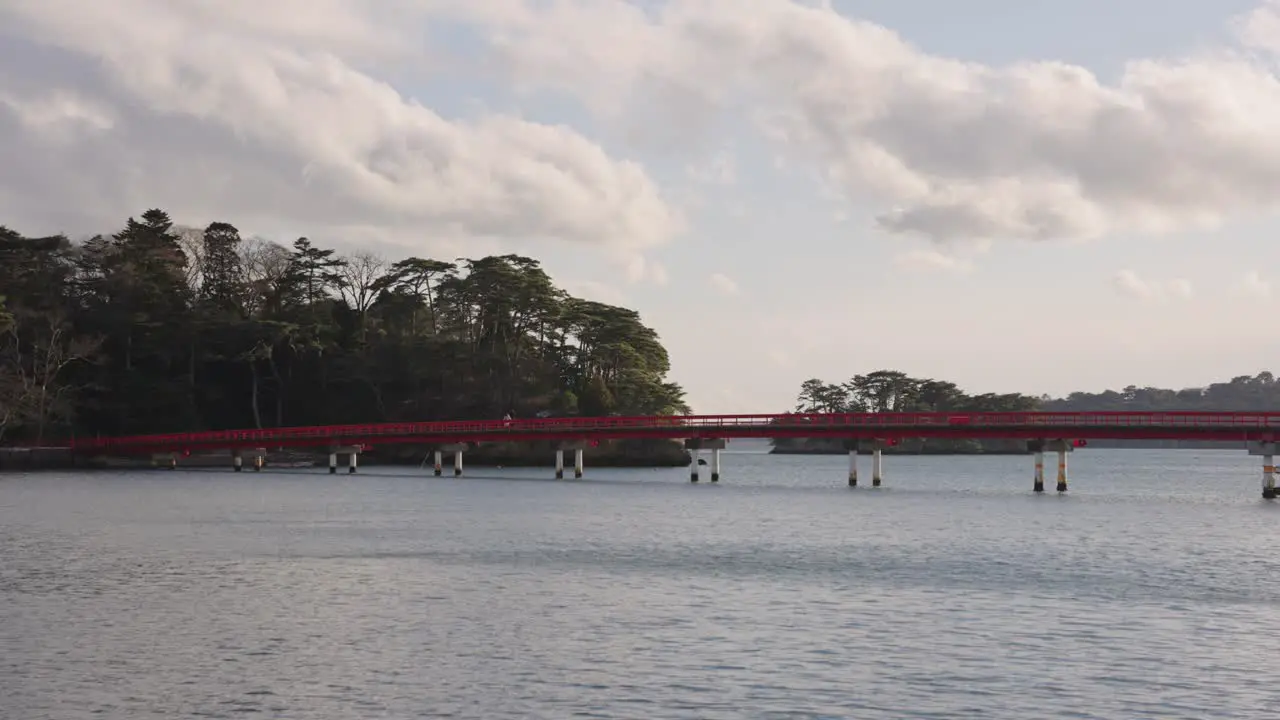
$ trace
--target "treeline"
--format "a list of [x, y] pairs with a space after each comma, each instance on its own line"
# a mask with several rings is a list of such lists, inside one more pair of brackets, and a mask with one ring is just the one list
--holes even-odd
[[666, 380], [669, 358], [656, 333], [632, 310], [577, 298], [556, 287], [537, 261], [516, 254], [450, 261], [414, 257], [391, 263], [367, 252], [343, 256], [300, 237], [289, 247], [242, 236], [234, 226], [218, 221], [201, 230], [176, 227], [165, 212], [151, 209], [113, 234], [73, 244], [64, 236], [32, 238], [0, 226], [0, 440], [8, 442], [53, 442], [62, 437], [300, 425], [567, 414], [659, 414], [687, 412], [682, 388]]
[[1074, 392], [1063, 398], [1053, 398], [1047, 395], [1035, 396], [1016, 393], [969, 395], [952, 382], [911, 377], [899, 371], [883, 370], [857, 376], [843, 383], [829, 383], [813, 378], [802, 383], [794, 411], [804, 413], [826, 412], [1033, 411], [1191, 411], [1206, 410], [1229, 411], [1280, 411], [1280, 379], [1267, 370], [1252, 376], [1244, 375], [1203, 387], [1176, 390], [1132, 385], [1119, 390], [1106, 390], [1098, 393]]
[[1207, 410], [1230, 411], [1280, 411], [1280, 382], [1271, 372], [1263, 371], [1254, 376], [1242, 375], [1225, 382], [1219, 382], [1203, 387], [1175, 390], [1162, 388], [1129, 386], [1118, 391], [1109, 389], [1099, 393], [1074, 392], [1061, 399], [1042, 398], [1038, 408], [1048, 411], [1190, 411]]
[[[952, 382], [912, 377], [898, 371], [883, 370], [852, 377], [843, 383], [829, 383], [815, 378], [802, 383], [794, 411], [802, 413], [839, 412], [885, 412], [1118, 411], [1280, 411], [1280, 379], [1265, 371], [1253, 376], [1240, 376], [1204, 387], [1177, 390], [1134, 386], [1097, 393], [1073, 392], [1063, 399], [1014, 393], [969, 395]], [[953, 440], [930, 440], [905, 443], [902, 450], [910, 452], [1020, 452], [1021, 444], [1002, 441]], [[775, 451], [793, 453], [844, 452], [841, 444], [825, 440], [779, 439], [774, 441]], [[1097, 444], [1115, 446], [1144, 444], [1115, 442]]]

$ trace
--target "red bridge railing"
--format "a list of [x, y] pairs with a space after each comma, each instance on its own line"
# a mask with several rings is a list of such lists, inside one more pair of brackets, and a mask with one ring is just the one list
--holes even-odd
[[139, 449], [262, 447], [276, 445], [319, 445], [327, 443], [448, 442], [588, 438], [695, 437], [845, 436], [852, 437], [1034, 437], [1040, 432], [1078, 437], [1177, 438], [1257, 438], [1280, 433], [1280, 412], [1083, 412], [1061, 413], [1028, 412], [980, 413], [928, 412], [914, 413], [772, 414], [562, 418], [365, 424], [236, 430], [81, 439], [72, 442], [73, 449], [86, 452]]

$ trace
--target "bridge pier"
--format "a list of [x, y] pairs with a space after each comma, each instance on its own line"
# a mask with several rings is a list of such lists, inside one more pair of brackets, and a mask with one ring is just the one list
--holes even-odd
[[565, 462], [563, 449], [557, 449], [555, 453], [555, 479], [560, 480], [564, 478], [564, 470]]
[[882, 485], [883, 471], [883, 464], [882, 449], [877, 442], [872, 451], [872, 487], [879, 487]]
[[357, 473], [358, 461], [358, 456], [362, 450], [361, 446], [355, 445], [351, 446], [330, 446], [328, 469], [330, 474], [336, 474], [338, 463], [338, 456], [344, 454], [348, 456], [348, 473], [353, 474]]
[[459, 448], [455, 450], [453, 454], [454, 464], [454, 477], [461, 477], [463, 474], [463, 451], [460, 446]]
[[574, 475], [575, 479], [581, 479], [584, 474], [584, 448], [579, 447], [574, 450]]
[[1065, 439], [1055, 439], [1051, 440], [1035, 440], [1027, 442], [1027, 449], [1034, 454], [1035, 466], [1035, 473], [1033, 483], [1033, 492], [1040, 493], [1045, 492], [1044, 455], [1045, 451], [1056, 452], [1058, 456], [1056, 491], [1064, 494], [1068, 489], [1068, 465], [1067, 454], [1073, 451], [1075, 446], [1073, 441]]
[[849, 462], [848, 487], [857, 487], [858, 483], [858, 466], [859, 450], [856, 441], [849, 453]]
[[237, 449], [232, 451], [233, 467], [234, 472], [242, 472], [243, 468], [243, 459], [240, 451]]
[[711, 482], [718, 483], [721, 475], [721, 452], [727, 445], [727, 441], [722, 438], [690, 438], [685, 440], [684, 445], [691, 455], [690, 474], [690, 482], [697, 483], [700, 479], [701, 450], [710, 450], [712, 454], [711, 467]]
[[438, 477], [442, 477], [442, 460], [443, 453], [439, 450], [434, 450], [434, 464], [433, 468], [434, 476]]
[[1262, 482], [1262, 497], [1269, 500], [1278, 499], [1275, 479], [1276, 471], [1274, 461], [1276, 442], [1269, 440], [1262, 441], [1251, 441], [1248, 445], [1249, 454], [1262, 456], [1263, 467]]

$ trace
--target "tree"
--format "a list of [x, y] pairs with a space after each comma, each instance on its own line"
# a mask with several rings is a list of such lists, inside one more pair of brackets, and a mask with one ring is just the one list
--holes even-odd
[[240, 252], [241, 238], [238, 230], [228, 223], [214, 222], [207, 226], [203, 232], [202, 247], [203, 276], [199, 296], [212, 310], [239, 315], [245, 311], [245, 273]]
[[[413, 256], [390, 264], [362, 251], [345, 258], [302, 237], [288, 247], [240, 233], [230, 222], [212, 222], [200, 232], [176, 226], [163, 210], [149, 210], [117, 231], [74, 244], [63, 238], [27, 238], [0, 228], [0, 280], [16, 323], [14, 332], [0, 330], [0, 379], [0, 399], [11, 416], [21, 409], [23, 421], [5, 423], [7, 437], [30, 441], [50, 433], [117, 434], [400, 420], [495, 418], [512, 411], [519, 415], [593, 413], [661, 414], [689, 411], [682, 388], [667, 380], [670, 359], [658, 336], [634, 310], [573, 298], [555, 285], [536, 259], [514, 254], [447, 261]], [[34, 395], [16, 388], [44, 388]]]

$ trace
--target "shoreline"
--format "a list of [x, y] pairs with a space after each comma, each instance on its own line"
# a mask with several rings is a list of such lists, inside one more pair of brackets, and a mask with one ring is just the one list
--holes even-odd
[[[39, 448], [0, 448], [0, 473], [48, 470], [107, 470], [163, 468], [164, 455], [108, 456], [79, 455], [64, 447], [43, 447]], [[584, 464], [590, 467], [641, 468], [686, 467], [691, 463], [691, 454], [677, 441], [639, 440], [635, 441], [612, 441], [584, 448]], [[466, 450], [463, 455], [465, 467], [553, 467], [556, 447], [548, 443], [495, 443]], [[434, 449], [427, 446], [401, 445], [382, 445], [360, 453], [358, 466], [431, 467]], [[267, 450], [265, 456], [265, 467], [328, 467], [328, 451], [324, 449]], [[230, 451], [218, 451], [179, 456], [177, 462], [178, 468], [232, 468]], [[445, 452], [442, 460], [447, 471], [451, 472], [453, 453]], [[345, 472], [346, 456], [339, 458], [339, 469]], [[572, 452], [566, 451], [566, 461], [572, 466]], [[246, 459], [244, 470], [252, 473], [250, 462]]]

